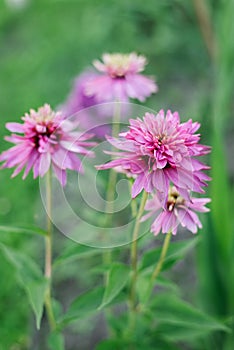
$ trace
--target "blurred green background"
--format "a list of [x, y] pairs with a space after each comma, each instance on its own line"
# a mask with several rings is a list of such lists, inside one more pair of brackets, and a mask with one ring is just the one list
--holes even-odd
[[[179, 111], [182, 121], [191, 118], [202, 122], [202, 142], [212, 144], [213, 150], [211, 159], [213, 183], [209, 188], [209, 193], [212, 198], [212, 212], [206, 220], [202, 233], [202, 242], [198, 248], [196, 265], [197, 283], [196, 299], [208, 312], [227, 321], [232, 328], [232, 316], [234, 311], [233, 196], [234, 163], [233, 158], [234, 143], [233, 139], [234, 123], [233, 117], [234, 103], [234, 23], [233, 19], [234, 7], [234, 0], [161, 0], [157, 1], [127, 0], [50, 0], [6, 1], [0, 0], [0, 143], [1, 151], [8, 147], [2, 136], [7, 134], [4, 126], [7, 121], [17, 121], [30, 108], [36, 108], [46, 102], [51, 104], [54, 108], [65, 100], [69, 92], [74, 77], [91, 64], [92, 60], [100, 57], [103, 52], [127, 52], [135, 51], [146, 56], [149, 62], [145, 74], [155, 75], [159, 88], [159, 93], [148, 100], [145, 105], [155, 110], [170, 108]], [[0, 252], [0, 269], [1, 281], [0, 296], [0, 350], [15, 350], [30, 349], [31, 337], [36, 337], [30, 322], [32, 317], [24, 294], [16, 283], [13, 270]], [[38, 189], [38, 181], [33, 181], [31, 175], [23, 182], [20, 177], [10, 179], [11, 171], [3, 170], [0, 174], [0, 225], [9, 224], [40, 223], [43, 212]], [[25, 251], [42, 261], [43, 257], [41, 241], [30, 237], [17, 237], [2, 232], [1, 239]], [[201, 349], [234, 349], [232, 334], [226, 337], [221, 334], [217, 334]]]

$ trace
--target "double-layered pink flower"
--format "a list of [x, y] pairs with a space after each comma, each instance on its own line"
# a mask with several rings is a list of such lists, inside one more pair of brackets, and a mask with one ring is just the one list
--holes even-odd
[[100, 103], [105, 102], [120, 101], [122, 102], [127, 101], [131, 98], [136, 99], [142, 102], [153, 93], [157, 92], [158, 88], [153, 79], [145, 76], [141, 74], [144, 69], [147, 62], [145, 57], [135, 53], [127, 54], [114, 53], [116, 54], [105, 54], [101, 57], [103, 62], [97, 60], [92, 63], [99, 73], [99, 76], [89, 80], [86, 85], [86, 95], [95, 98]]
[[34, 178], [39, 176], [43, 177], [48, 171], [51, 165], [57, 178], [63, 186], [66, 184], [66, 169], [74, 170], [78, 172], [82, 171], [82, 166], [81, 161], [77, 156], [77, 154], [91, 156], [94, 154], [86, 148], [96, 145], [92, 142], [87, 142], [93, 135], [83, 134], [73, 129], [76, 127], [70, 120], [65, 120], [60, 112], [54, 112], [48, 104], [46, 104], [36, 111], [32, 109], [22, 117], [23, 124], [17, 123], [7, 123], [5, 128], [14, 133], [4, 139], [16, 145], [3, 152], [0, 156], [0, 161], [3, 162], [2, 168], [11, 168], [16, 167], [12, 175], [13, 178], [24, 169], [23, 179], [27, 176], [30, 170], [33, 169]]
[[193, 233], [197, 232], [198, 228], [202, 228], [202, 225], [200, 221], [196, 212], [207, 212], [210, 210], [204, 206], [211, 201], [209, 198], [196, 198], [192, 197], [188, 200], [182, 197], [174, 186], [170, 187], [166, 203], [166, 207], [162, 208], [161, 204], [156, 194], [153, 198], [147, 201], [145, 208], [149, 213], [142, 218], [142, 222], [151, 216], [155, 218], [151, 227], [151, 231], [156, 235], [160, 232], [165, 233], [171, 232], [174, 236], [177, 232], [178, 226], [186, 227], [187, 229]]
[[144, 188], [145, 192], [152, 193], [155, 189], [161, 202], [165, 207], [170, 184], [171, 182], [178, 189], [183, 197], [189, 198], [189, 191], [204, 193], [203, 187], [207, 185], [206, 181], [210, 179], [203, 171], [210, 168], [196, 158], [210, 152], [210, 147], [199, 144], [200, 135], [195, 132], [199, 129], [200, 124], [191, 120], [184, 123], [180, 123], [180, 118], [177, 112], [173, 113], [169, 110], [166, 115], [162, 109], [157, 115], [146, 113], [143, 119], [130, 120], [129, 131], [119, 134], [119, 139], [109, 137], [107, 138], [110, 143], [122, 152], [111, 152], [115, 159], [106, 164], [101, 165], [96, 168], [101, 169], [115, 168], [119, 171], [126, 172], [127, 176], [132, 176], [135, 180], [132, 189], [132, 197], [136, 197]]

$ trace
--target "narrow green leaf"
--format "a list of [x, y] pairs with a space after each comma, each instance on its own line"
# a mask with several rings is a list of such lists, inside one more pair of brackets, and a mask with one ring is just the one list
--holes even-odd
[[[165, 269], [168, 265], [169, 267], [176, 262], [184, 257], [189, 251], [195, 247], [199, 240], [199, 237], [198, 237], [190, 239], [179, 242], [170, 243], [166, 257], [164, 262], [163, 269]], [[156, 265], [160, 257], [161, 253], [161, 247], [158, 247], [148, 251], [144, 254], [140, 263], [140, 269], [145, 269], [149, 267], [154, 266]]]
[[20, 284], [24, 289], [29, 299], [30, 305], [31, 305], [36, 317], [36, 323], [38, 330], [40, 327], [40, 325], [43, 309], [45, 294], [49, 283], [47, 279], [43, 275], [40, 269], [33, 260], [29, 257], [20, 252], [18, 252], [9, 247], [6, 246], [1, 243], [0, 246], [5, 255], [7, 259], [12, 265], [15, 268], [17, 279]]
[[104, 289], [103, 287], [98, 287], [90, 290], [77, 297], [72, 303], [69, 308], [66, 314], [60, 319], [60, 323], [65, 324], [69, 323], [77, 319], [81, 318], [90, 314], [97, 311], [98, 308], [101, 302], [103, 297]]
[[106, 306], [120, 293], [127, 283], [129, 278], [129, 275], [130, 271], [129, 266], [126, 265], [121, 263], [113, 263], [110, 270], [108, 273], [107, 283], [105, 291], [102, 302], [99, 308], [100, 309], [101, 309]]
[[211, 331], [220, 331], [229, 332], [229, 328], [219, 321], [206, 314], [194, 306], [171, 294], [162, 294], [164, 295], [159, 295], [151, 302], [150, 307], [153, 317], [157, 316], [157, 320], [158, 324], [157, 331], [160, 335], [164, 334], [163, 335], [166, 339], [175, 341], [188, 339], [192, 337], [194, 338], [208, 335]]
[[211, 160], [212, 160], [212, 170], [211, 177], [212, 175], [211, 192], [212, 199], [211, 206], [212, 210], [211, 212], [214, 223], [216, 237], [220, 251], [219, 254], [222, 255], [222, 259], [226, 260], [227, 264], [230, 264], [229, 259], [232, 252], [233, 242], [232, 223], [233, 215], [232, 208], [231, 185], [229, 179], [227, 167], [227, 163], [223, 141], [220, 135], [216, 132], [214, 132], [213, 139], [213, 148]]
[[50, 334], [48, 340], [48, 345], [50, 350], [65, 350], [64, 338], [62, 334], [57, 332], [54, 332]]
[[0, 225], [0, 232], [12, 233], [23, 234], [37, 234], [43, 236], [47, 236], [47, 232], [40, 228], [32, 226], [21, 227], [9, 226], [4, 226]]
[[82, 258], [99, 254], [101, 253], [101, 250], [100, 249], [87, 246], [79, 244], [74, 245], [76, 246], [73, 245], [67, 248], [54, 262], [54, 266], [57, 267], [58, 265], [68, 263], [80, 258]]

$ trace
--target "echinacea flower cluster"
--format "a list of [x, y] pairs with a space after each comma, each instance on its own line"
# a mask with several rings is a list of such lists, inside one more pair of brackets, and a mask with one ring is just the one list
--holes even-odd
[[11, 168], [16, 167], [12, 175], [13, 178], [25, 168], [23, 178], [24, 180], [32, 168], [34, 177], [42, 177], [46, 174], [51, 166], [55, 174], [63, 187], [66, 183], [66, 169], [74, 170], [78, 172], [82, 171], [82, 166], [81, 161], [76, 154], [91, 156], [94, 154], [86, 148], [96, 145], [94, 142], [86, 142], [93, 136], [88, 134], [83, 134], [75, 130], [75, 125], [70, 121], [64, 119], [63, 115], [59, 112], [54, 112], [47, 103], [36, 111], [32, 109], [22, 117], [23, 123], [7, 123], [5, 128], [14, 133], [4, 139], [16, 145], [3, 152], [0, 156], [0, 161], [3, 162], [2, 168]]
[[[200, 223], [192, 213], [192, 209], [199, 210], [199, 206], [194, 205], [197, 201], [191, 198], [190, 192], [204, 193], [203, 187], [207, 186], [206, 181], [211, 179], [202, 171], [210, 168], [200, 161], [197, 158], [210, 152], [210, 147], [200, 144], [200, 134], [195, 133], [200, 128], [200, 124], [191, 120], [184, 123], [180, 123], [180, 118], [178, 112], [172, 113], [169, 109], [166, 113], [162, 110], [157, 114], [146, 113], [143, 119], [130, 120], [129, 130], [119, 134], [120, 138], [116, 139], [111, 137], [107, 137], [108, 141], [114, 146], [120, 150], [120, 152], [109, 152], [116, 158], [108, 163], [96, 167], [100, 170], [114, 168], [118, 171], [125, 172], [127, 176], [133, 177], [134, 181], [132, 188], [132, 197], [135, 197], [143, 190], [149, 193], [154, 194], [163, 211], [156, 224], [152, 226], [153, 232], [157, 232], [159, 226], [164, 233], [165, 228], [171, 229], [175, 234], [174, 224], [178, 221], [189, 228], [194, 233], [194, 225], [189, 225], [189, 218], [193, 217], [193, 223], [199, 227]], [[178, 195], [177, 200], [174, 206], [169, 206], [171, 195], [171, 185]], [[186, 207], [188, 212], [185, 221], [181, 219]], [[179, 201], [183, 197], [183, 203], [183, 207], [179, 206]], [[205, 198], [203, 204], [208, 202]]]
[[104, 54], [102, 57], [102, 61], [94, 60], [93, 65], [99, 73], [99, 75], [88, 81], [86, 85], [86, 95], [95, 98], [100, 103], [117, 101], [126, 102], [131, 98], [136, 99], [142, 102], [153, 93], [157, 92], [158, 88], [153, 79], [141, 74], [144, 69], [147, 62], [145, 57], [135, 53], [125, 54], [116, 53], [112, 54]]

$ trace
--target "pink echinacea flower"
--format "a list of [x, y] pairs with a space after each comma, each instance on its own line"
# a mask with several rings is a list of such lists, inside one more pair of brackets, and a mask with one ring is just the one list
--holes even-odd
[[210, 147], [199, 144], [200, 139], [200, 135], [195, 133], [199, 129], [200, 124], [191, 120], [181, 124], [178, 112], [173, 113], [169, 110], [166, 115], [162, 109], [157, 115], [146, 113], [143, 119], [130, 119], [129, 131], [118, 134], [121, 138], [117, 139], [110, 137], [107, 138], [110, 143], [122, 152], [109, 152], [116, 158], [108, 163], [96, 167], [100, 170], [112, 168], [126, 172], [128, 176], [132, 176], [135, 180], [132, 189], [132, 198], [136, 197], [143, 189], [150, 194], [156, 189], [158, 197], [165, 207], [170, 184], [173, 183], [183, 196], [188, 199], [190, 191], [204, 193], [203, 186], [207, 186], [206, 181], [211, 179], [202, 171], [210, 168], [195, 158], [204, 155], [210, 152]]
[[203, 227], [195, 211], [202, 212], [207, 212], [210, 210], [204, 206], [211, 201], [209, 198], [197, 198], [191, 197], [190, 200], [187, 200], [182, 197], [174, 186], [170, 187], [168, 195], [166, 204], [166, 208], [162, 208], [161, 204], [156, 194], [153, 198], [148, 200], [145, 207], [146, 210], [151, 211], [142, 218], [142, 222], [152, 216], [156, 217], [151, 227], [151, 230], [156, 236], [161, 230], [164, 234], [170, 232], [174, 235], [176, 234], [179, 225], [186, 228], [193, 233], [197, 233], [197, 229]]
[[16, 167], [12, 175], [14, 177], [25, 168], [23, 178], [24, 180], [32, 168], [34, 177], [42, 177], [46, 174], [51, 166], [55, 174], [63, 187], [66, 183], [66, 169], [74, 170], [78, 172], [82, 171], [82, 166], [81, 161], [76, 154], [91, 156], [94, 154], [85, 148], [96, 145], [92, 142], [85, 142], [93, 136], [88, 134], [83, 134], [75, 130], [75, 125], [70, 121], [64, 119], [63, 115], [59, 112], [54, 112], [47, 103], [36, 111], [32, 109], [22, 117], [23, 124], [17, 123], [7, 123], [5, 128], [14, 133], [4, 139], [16, 145], [3, 152], [0, 156], [0, 161], [3, 162], [2, 168], [9, 168]]
[[142, 102], [153, 93], [157, 92], [158, 88], [153, 79], [145, 76], [141, 74], [147, 62], [145, 57], [135, 53], [125, 54], [116, 53], [112, 54], [105, 53], [102, 57], [103, 62], [96, 60], [93, 63], [94, 67], [100, 72], [100, 74], [87, 82], [86, 87], [86, 96], [95, 97], [96, 100], [100, 102], [109, 102], [117, 101], [126, 102], [130, 98], [136, 99]]

